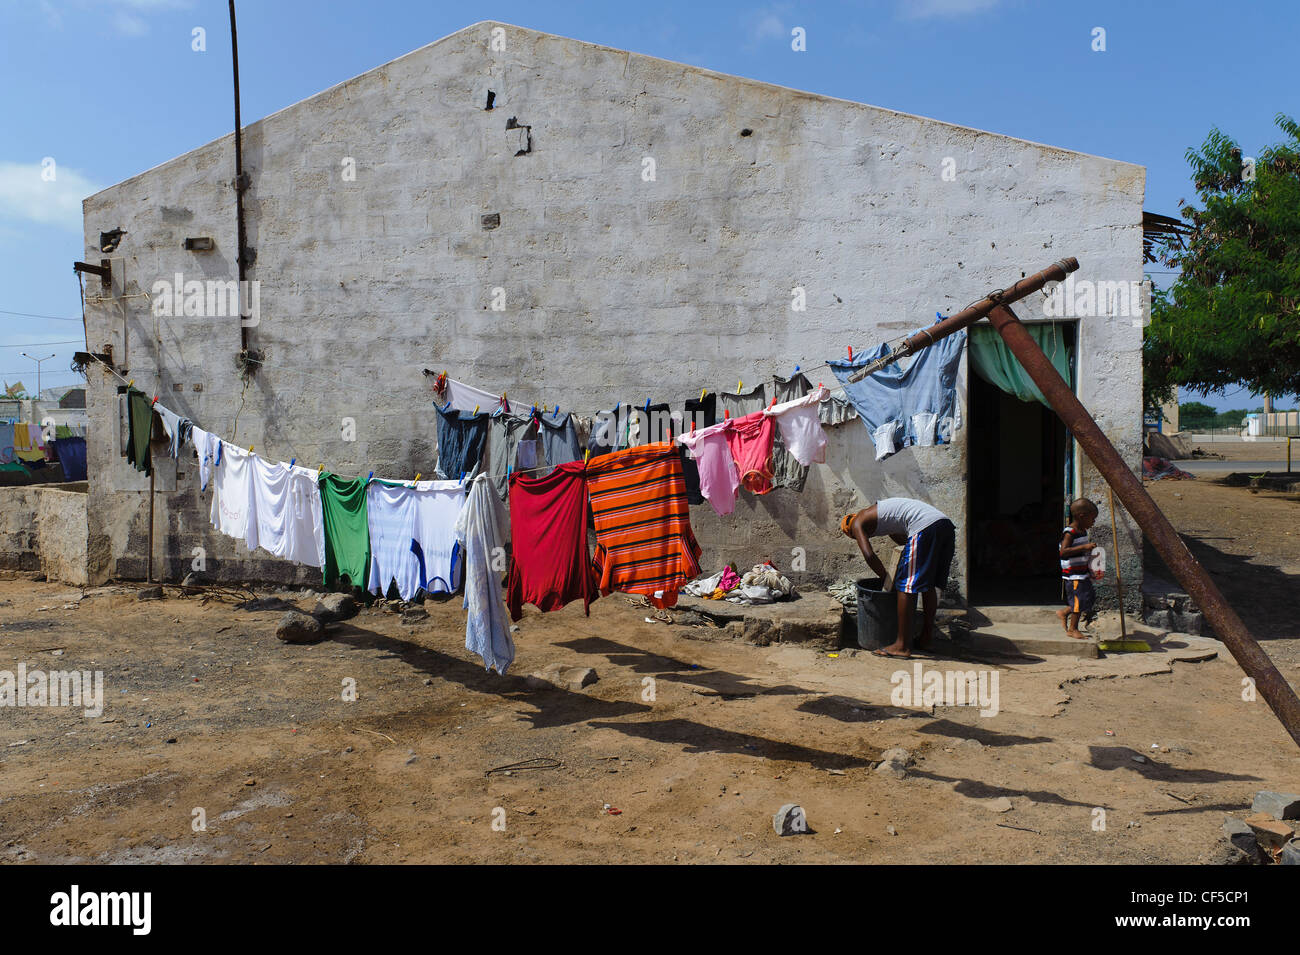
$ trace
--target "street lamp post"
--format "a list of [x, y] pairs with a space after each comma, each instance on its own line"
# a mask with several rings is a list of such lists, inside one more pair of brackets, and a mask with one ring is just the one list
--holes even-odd
[[21, 357], [26, 357], [36, 362], [38, 375], [38, 384], [36, 400], [40, 400], [41, 391], [40, 384], [41, 364], [43, 361], [52, 359], [57, 356], [52, 354], [43, 358], [37, 358], [28, 354], [23, 352]]

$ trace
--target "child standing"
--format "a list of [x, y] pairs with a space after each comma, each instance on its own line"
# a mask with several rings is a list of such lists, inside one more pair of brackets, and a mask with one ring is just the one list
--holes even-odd
[[1098, 507], [1085, 497], [1072, 502], [1070, 509], [1071, 521], [1065, 528], [1059, 547], [1060, 565], [1066, 591], [1066, 606], [1056, 612], [1068, 636], [1078, 639], [1085, 639], [1078, 627], [1081, 618], [1091, 613], [1095, 597], [1089, 563], [1093, 549], [1088, 534], [1098, 515]]

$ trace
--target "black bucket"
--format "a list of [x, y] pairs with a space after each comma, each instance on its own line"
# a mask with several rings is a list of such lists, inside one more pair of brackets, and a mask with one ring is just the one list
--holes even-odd
[[883, 582], [879, 577], [860, 578], [856, 583], [857, 605], [857, 640], [860, 647], [870, 650], [878, 649], [893, 644], [897, 638], [898, 623], [897, 612], [897, 595], [894, 591], [885, 592], [881, 590]]
[[[864, 649], [873, 650], [892, 645], [898, 637], [897, 591], [881, 591], [882, 580], [878, 577], [860, 578], [856, 583], [858, 643]], [[921, 629], [923, 619], [918, 599], [918, 610], [912, 621], [911, 638], [915, 640]]]

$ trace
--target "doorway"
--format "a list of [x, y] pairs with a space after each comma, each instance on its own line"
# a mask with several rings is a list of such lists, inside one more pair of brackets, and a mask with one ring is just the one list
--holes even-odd
[[[984, 362], [971, 361], [970, 396], [968, 547], [971, 603], [987, 605], [1055, 603], [1060, 600], [1059, 543], [1069, 501], [1073, 496], [1073, 444], [1063, 423], [1051, 408], [1032, 398], [1017, 397], [1016, 390], [1023, 392], [1023, 381], [1017, 380], [1018, 367], [995, 332], [986, 326], [972, 327], [971, 348], [984, 348]], [[1074, 383], [1075, 322], [1030, 326], [1046, 352], [1055, 348], [1057, 366], [1069, 383]], [[1000, 371], [987, 360], [993, 349], [1001, 364]]]

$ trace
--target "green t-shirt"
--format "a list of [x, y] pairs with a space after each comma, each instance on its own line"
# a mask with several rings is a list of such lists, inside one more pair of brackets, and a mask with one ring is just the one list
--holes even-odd
[[348, 576], [351, 586], [365, 588], [368, 581], [370, 547], [366, 503], [366, 478], [345, 480], [330, 472], [322, 472], [319, 477], [323, 517], [325, 546], [324, 585], [333, 588], [341, 576]]
[[127, 451], [128, 461], [138, 470], [148, 474], [151, 470], [150, 439], [152, 430], [153, 414], [151, 401], [144, 393], [133, 387], [127, 391], [128, 403], [129, 441]]

